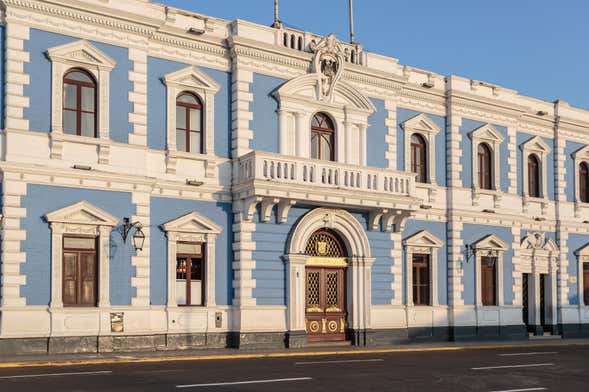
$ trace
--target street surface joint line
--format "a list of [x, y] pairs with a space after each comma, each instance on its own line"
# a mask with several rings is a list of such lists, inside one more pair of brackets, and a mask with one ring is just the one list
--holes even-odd
[[91, 372], [78, 372], [56, 373], [37, 374], [25, 375], [1, 376], [0, 379], [34, 378], [43, 377], [69, 376], [80, 375], [98, 375], [111, 374], [113, 371], [95, 371]]
[[323, 364], [329, 364], [348, 363], [352, 363], [373, 362], [384, 362], [384, 359], [364, 359], [362, 360], [344, 360], [322, 361], [316, 361], [300, 362], [296, 362], [295, 365], [304, 365]]
[[523, 352], [521, 353], [511, 353], [497, 354], [500, 356], [516, 356], [535, 355], [543, 355], [558, 354], [558, 352]]
[[535, 364], [531, 364], [509, 365], [497, 366], [479, 367], [471, 368], [471, 370], [487, 370], [496, 369], [517, 368], [533, 367], [550, 366], [554, 366], [554, 363], [539, 363]]
[[219, 386], [240, 385], [252, 384], [271, 383], [283, 382], [302, 381], [307, 381], [313, 379], [310, 377], [301, 377], [299, 378], [289, 378], [279, 379], [259, 380], [255, 380], [235, 382], [210, 383], [204, 384], [177, 385], [176, 384], [176, 388], [186, 388], [207, 387]]
[[538, 391], [547, 390], [547, 388], [541, 387], [537, 387], [539, 388], [535, 388], [517, 389], [504, 390], [492, 391], [493, 392], [525, 392]]

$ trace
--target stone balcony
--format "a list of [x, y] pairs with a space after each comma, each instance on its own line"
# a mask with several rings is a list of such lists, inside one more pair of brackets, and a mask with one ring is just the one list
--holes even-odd
[[291, 205], [299, 204], [351, 209], [369, 212], [370, 218], [370, 229], [376, 229], [380, 227], [384, 230], [397, 229], [419, 207], [421, 200], [416, 197], [415, 179], [414, 175], [393, 170], [359, 166], [327, 161], [322, 161], [263, 152], [253, 151], [239, 158], [238, 167], [238, 179], [234, 191], [235, 200], [243, 201], [244, 218], [250, 221], [258, 204], [261, 204], [261, 221], [268, 221], [274, 206], [278, 206], [277, 215], [279, 223], [285, 222]]

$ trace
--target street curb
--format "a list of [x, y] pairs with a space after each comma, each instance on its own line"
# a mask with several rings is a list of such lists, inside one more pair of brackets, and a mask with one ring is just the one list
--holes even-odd
[[31, 362], [14, 362], [0, 363], [0, 369], [15, 368], [40, 367], [58, 367], [91, 365], [112, 364], [143, 363], [173, 362], [190, 361], [202, 361], [274, 358], [301, 357], [368, 354], [391, 353], [400, 353], [448, 351], [459, 351], [489, 349], [516, 348], [545, 347], [558, 347], [589, 346], [589, 342], [585, 343], [555, 343], [521, 344], [481, 345], [430, 347], [399, 348], [356, 350], [338, 351], [283, 352], [279, 353], [262, 353], [240, 354], [163, 357], [114, 358], [83, 360], [49, 361]]

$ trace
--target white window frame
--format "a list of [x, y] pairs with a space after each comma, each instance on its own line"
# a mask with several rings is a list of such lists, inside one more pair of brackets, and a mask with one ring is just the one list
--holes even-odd
[[411, 172], [411, 138], [413, 134], [418, 134], [422, 136], [426, 142], [427, 156], [427, 183], [434, 185], [437, 185], [436, 174], [436, 165], [435, 138], [441, 129], [428, 115], [422, 113], [405, 121], [400, 124], [404, 132], [404, 142], [405, 172]]
[[110, 274], [109, 270], [110, 260], [109, 252], [110, 248], [110, 233], [118, 223], [117, 218], [86, 201], [82, 201], [49, 213], [45, 217], [51, 228], [51, 296], [50, 308], [63, 308], [62, 286], [63, 272], [63, 237], [70, 235], [85, 235], [97, 237], [98, 241], [97, 253], [98, 271], [98, 308], [110, 307], [110, 297], [109, 282]]
[[589, 307], [589, 304], [584, 304], [584, 279], [583, 266], [585, 263], [589, 263], [589, 244], [586, 245], [574, 252], [577, 257], [578, 267], [577, 287], [578, 291], [579, 307]]
[[[73, 140], [88, 139], [93, 140], [98, 139], [102, 142], [108, 142], [110, 125], [109, 118], [109, 107], [110, 73], [117, 63], [110, 57], [85, 40], [75, 42], [48, 49], [47, 54], [52, 64], [52, 89], [51, 108], [52, 118], [51, 129], [52, 137], [63, 138]], [[64, 75], [73, 68], [80, 68], [91, 74], [96, 82], [97, 99], [95, 108], [96, 112], [97, 134], [96, 138], [92, 137], [63, 134], [63, 83]], [[52, 155], [61, 155], [60, 151], [55, 151], [52, 147]]]
[[578, 207], [582, 205], [588, 207], [589, 203], [585, 203], [581, 201], [580, 186], [580, 181], [579, 172], [580, 166], [583, 162], [589, 165], [589, 146], [585, 146], [573, 153], [574, 170], [575, 186], [575, 202]]
[[[545, 141], [539, 136], [535, 136], [521, 145], [522, 155], [522, 182], [523, 180], [522, 189], [524, 198], [539, 199], [547, 200], [548, 196], [547, 187], [547, 173], [548, 155], [551, 151], [551, 149]], [[540, 169], [540, 190], [541, 194], [539, 198], [534, 198], [528, 195], [530, 194], [528, 187], [529, 186], [528, 175], [528, 159], [531, 154], [537, 155], [540, 161], [541, 168]]]
[[472, 143], [472, 189], [484, 191], [480, 186], [478, 173], [479, 169], [478, 148], [481, 143], [485, 143], [490, 147], [492, 156], [492, 190], [496, 191], [500, 191], [500, 181], [501, 177], [500, 168], [500, 146], [504, 139], [503, 135], [495, 128], [490, 124], [486, 124], [469, 133]]
[[[166, 75], [162, 78], [167, 89], [167, 148], [168, 152], [183, 157], [188, 157], [196, 155], [205, 155], [214, 156], [214, 134], [215, 127], [214, 123], [215, 117], [214, 102], [216, 93], [220, 90], [219, 84], [212, 78], [194, 66], [191, 66]], [[196, 152], [182, 152], [177, 150], [176, 141], [176, 104], [178, 96], [184, 92], [188, 92], [197, 96], [200, 100], [202, 104], [203, 144], [202, 148], [203, 154]]]
[[416, 306], [413, 302], [413, 254], [425, 254], [429, 255], [430, 271], [430, 306], [439, 306], [438, 281], [438, 257], [439, 249], [443, 246], [443, 241], [426, 230], [422, 230], [403, 240], [403, 245], [405, 249], [406, 274], [405, 275], [406, 297], [406, 305], [411, 307]]
[[215, 248], [216, 240], [222, 229], [221, 227], [210, 220], [195, 212], [192, 212], [161, 225], [167, 236], [167, 266], [168, 270], [167, 289], [167, 305], [169, 308], [178, 306], [177, 301], [176, 282], [177, 242], [203, 243], [205, 248], [203, 263], [205, 282], [205, 297], [203, 303], [203, 307], [211, 307], [216, 306], [215, 291]]
[[492, 306], [483, 305], [482, 300], [482, 257], [496, 257], [496, 290], [497, 306], [504, 306], [504, 289], [503, 266], [503, 261], [504, 253], [510, 248], [502, 239], [495, 235], [489, 235], [477, 241], [472, 246], [475, 258], [475, 274], [476, 272], [475, 283], [476, 287], [475, 294], [475, 302], [477, 307], [483, 307], [487, 308]]

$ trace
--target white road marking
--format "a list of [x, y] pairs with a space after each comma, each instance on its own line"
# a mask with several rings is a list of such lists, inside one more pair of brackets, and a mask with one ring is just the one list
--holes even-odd
[[236, 382], [211, 383], [205, 384], [178, 385], [176, 385], [176, 388], [182, 388], [205, 387], [218, 386], [239, 385], [265, 383], [289, 382], [290, 381], [301, 381], [312, 380], [312, 377], [302, 377], [300, 378], [290, 378], [278, 379], [260, 380], [256, 380]]
[[526, 353], [513, 353], [497, 354], [500, 356], [516, 356], [535, 355], [540, 355], [559, 354], [556, 352], [528, 352]]
[[538, 391], [547, 390], [547, 388], [541, 387], [537, 388], [518, 389], [505, 390], [495, 391], [491, 391], [494, 392], [521, 392], [534, 391]]
[[552, 366], [555, 364], [553, 363], [539, 363], [537, 364], [531, 364], [513, 365], [497, 366], [481, 367], [471, 368], [471, 370], [484, 370], [494, 369], [515, 368], [535, 367], [548, 366]]
[[48, 377], [62, 376], [83, 375], [92, 375], [107, 374], [111, 374], [113, 371], [95, 371], [93, 372], [79, 372], [57, 373], [35, 374], [23, 375], [5, 376], [1, 376], [0, 379], [12, 379], [25, 378]]
[[295, 365], [300, 365], [319, 364], [327, 364], [344, 363], [348, 363], [369, 362], [382, 362], [385, 360], [383, 359], [366, 359], [362, 360], [342, 360], [324, 361], [320, 361], [300, 362], [296, 362]]

